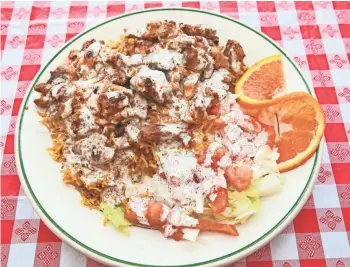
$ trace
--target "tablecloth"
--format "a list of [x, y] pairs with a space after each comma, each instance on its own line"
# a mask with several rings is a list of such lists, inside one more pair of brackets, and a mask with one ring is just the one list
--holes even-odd
[[325, 266], [340, 267], [350, 266], [350, 75], [350, 2], [160, 2], [65, 2], [23, 2], [1, 2], [1, 98], [0, 102], [1, 130], [0, 148], [1, 152], [1, 266], [17, 267], [36, 266], [102, 266], [63, 243], [46, 227], [33, 210], [21, 187], [17, 174], [14, 153], [14, 134], [19, 107], [32, 79], [43, 64], [49, 60], [70, 38], [82, 31], [108, 18], [127, 12], [156, 7], [190, 7], [217, 12], [241, 20], [268, 35], [282, 46], [301, 68], [306, 78], [312, 81], [318, 99], [326, 115], [327, 123], [325, 134], [326, 144], [322, 160], [322, 165], [312, 195], [294, 221], [279, 235], [268, 244], [245, 259], [230, 265], [230, 267], [263, 267], [267, 266], [282, 267], [321, 267]]

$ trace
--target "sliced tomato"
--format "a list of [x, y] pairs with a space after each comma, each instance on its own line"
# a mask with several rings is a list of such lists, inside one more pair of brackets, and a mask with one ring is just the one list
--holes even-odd
[[153, 227], [160, 227], [164, 225], [165, 225], [166, 221], [165, 220], [163, 221], [162, 222], [161, 217], [163, 213], [163, 208], [162, 204], [157, 202], [151, 201], [149, 201], [146, 213], [146, 217], [150, 226]]
[[214, 215], [217, 215], [223, 212], [226, 208], [228, 204], [228, 194], [227, 189], [223, 188], [219, 187], [221, 188], [216, 189], [214, 193], [215, 195], [216, 193], [216, 197], [214, 201], [209, 200], [210, 205]]
[[220, 115], [221, 105], [219, 104], [215, 105], [214, 105], [210, 107], [207, 109], [207, 113], [210, 115], [214, 115], [218, 116]]
[[199, 224], [195, 227], [203, 231], [208, 231], [219, 232], [227, 234], [234, 236], [238, 236], [239, 234], [235, 226], [230, 224], [223, 224], [217, 223], [202, 219], [199, 219]]
[[239, 192], [243, 191], [248, 188], [248, 187], [251, 183], [253, 176], [253, 172], [248, 167], [242, 166], [241, 167], [229, 166], [230, 167], [226, 167], [224, 174], [225, 177], [228, 184], [234, 187]]

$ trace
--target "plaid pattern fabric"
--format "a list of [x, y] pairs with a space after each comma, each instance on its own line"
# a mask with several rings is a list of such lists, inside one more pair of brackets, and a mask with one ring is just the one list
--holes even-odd
[[0, 113], [1, 117], [1, 266], [102, 266], [61, 242], [42, 222], [32, 208], [22, 190], [18, 178], [14, 155], [14, 132], [19, 108], [24, 95], [37, 71], [60, 49], [65, 42], [80, 32], [110, 17], [146, 8], [161, 7], [189, 7], [218, 12], [240, 20], [267, 34], [284, 48], [301, 68], [306, 77], [312, 81], [319, 101], [326, 114], [327, 124], [325, 135], [327, 143], [323, 153], [322, 166], [313, 193], [305, 206], [293, 222], [278, 236], [272, 242], [241, 261], [230, 265], [230, 267], [321, 267], [325, 266], [340, 267], [350, 266], [350, 76], [350, 5], [348, 1], [338, 2], [163, 2], [53, 2], [19, 2], [1, 2], [1, 67], [0, 71], [1, 85]]

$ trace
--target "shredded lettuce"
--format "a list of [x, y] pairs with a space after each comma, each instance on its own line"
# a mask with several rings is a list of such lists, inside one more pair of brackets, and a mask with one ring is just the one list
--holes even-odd
[[265, 146], [262, 150], [258, 152], [256, 156], [254, 158], [254, 162], [255, 164], [253, 168], [253, 175], [254, 179], [257, 179], [267, 174], [272, 173], [278, 173], [279, 171], [277, 160], [279, 156], [279, 153], [275, 150], [271, 150], [270, 146]]
[[284, 176], [278, 173], [272, 173], [256, 180], [255, 181], [256, 184], [258, 189], [259, 195], [259, 196], [263, 197], [270, 196], [279, 192], [282, 190], [284, 182], [285, 181]]
[[251, 184], [245, 191], [246, 195], [251, 198], [258, 198], [259, 196], [259, 191], [257, 186], [254, 182], [254, 184]]
[[108, 220], [117, 230], [126, 235], [129, 235], [129, 228], [131, 224], [124, 218], [124, 213], [121, 207], [113, 207], [106, 202], [101, 202], [100, 207], [102, 210], [105, 216]]
[[210, 208], [206, 207], [205, 206], [204, 211], [201, 216], [202, 218], [211, 219], [222, 223], [233, 224], [241, 224], [245, 223], [248, 219], [260, 209], [260, 205], [259, 192], [256, 184], [251, 184], [247, 190], [240, 192], [233, 190], [228, 189], [228, 207], [219, 215], [214, 216]]
[[[250, 217], [258, 211], [260, 207], [260, 201], [258, 193], [258, 191], [255, 185], [251, 185], [247, 190], [239, 193], [237, 192], [233, 192], [233, 194], [236, 198], [233, 202], [229, 200], [230, 204], [232, 204], [233, 210], [232, 216], [233, 214], [235, 224], [241, 223], [241, 224], [245, 223], [248, 219]], [[232, 198], [232, 193], [231, 196]]]

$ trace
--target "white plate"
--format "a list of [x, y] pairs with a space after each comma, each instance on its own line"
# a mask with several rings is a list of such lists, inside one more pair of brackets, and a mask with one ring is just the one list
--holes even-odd
[[80, 203], [79, 193], [62, 182], [59, 163], [53, 162], [45, 149], [51, 146], [51, 140], [47, 129], [42, 125], [33, 101], [37, 96], [32, 87], [38, 82], [45, 82], [49, 77], [49, 71], [54, 69], [68, 54], [71, 48], [80, 48], [84, 41], [92, 38], [105, 40], [118, 39], [125, 27], [132, 28], [144, 27], [147, 22], [166, 19], [191, 24], [205, 24], [212, 28], [216, 29], [221, 43], [225, 43], [230, 38], [241, 42], [246, 54], [246, 64], [250, 65], [264, 57], [279, 53], [283, 55], [283, 60], [287, 91], [304, 91], [313, 94], [311, 88], [305, 80], [299, 69], [280, 47], [269, 38], [240, 22], [224, 16], [199, 10], [170, 8], [162, 9], [146, 10], [123, 15], [104, 22], [80, 34], [68, 43], [40, 70], [24, 100], [20, 112], [16, 132], [16, 160], [22, 185], [36, 211], [51, 230], [64, 241], [95, 260], [111, 265], [126, 266], [211, 266], [227, 264], [251, 253], [265, 244], [291, 222], [303, 205], [311, 192], [313, 183], [319, 170], [321, 153], [320, 149], [305, 165], [286, 173], [286, 184], [283, 192], [262, 200], [262, 210], [244, 225], [238, 227], [241, 236], [235, 238], [215, 233], [202, 233], [197, 243], [185, 242], [177, 242], [164, 238], [159, 232], [133, 227], [130, 238], [123, 236], [111, 226], [104, 227], [102, 214], [84, 207]]

